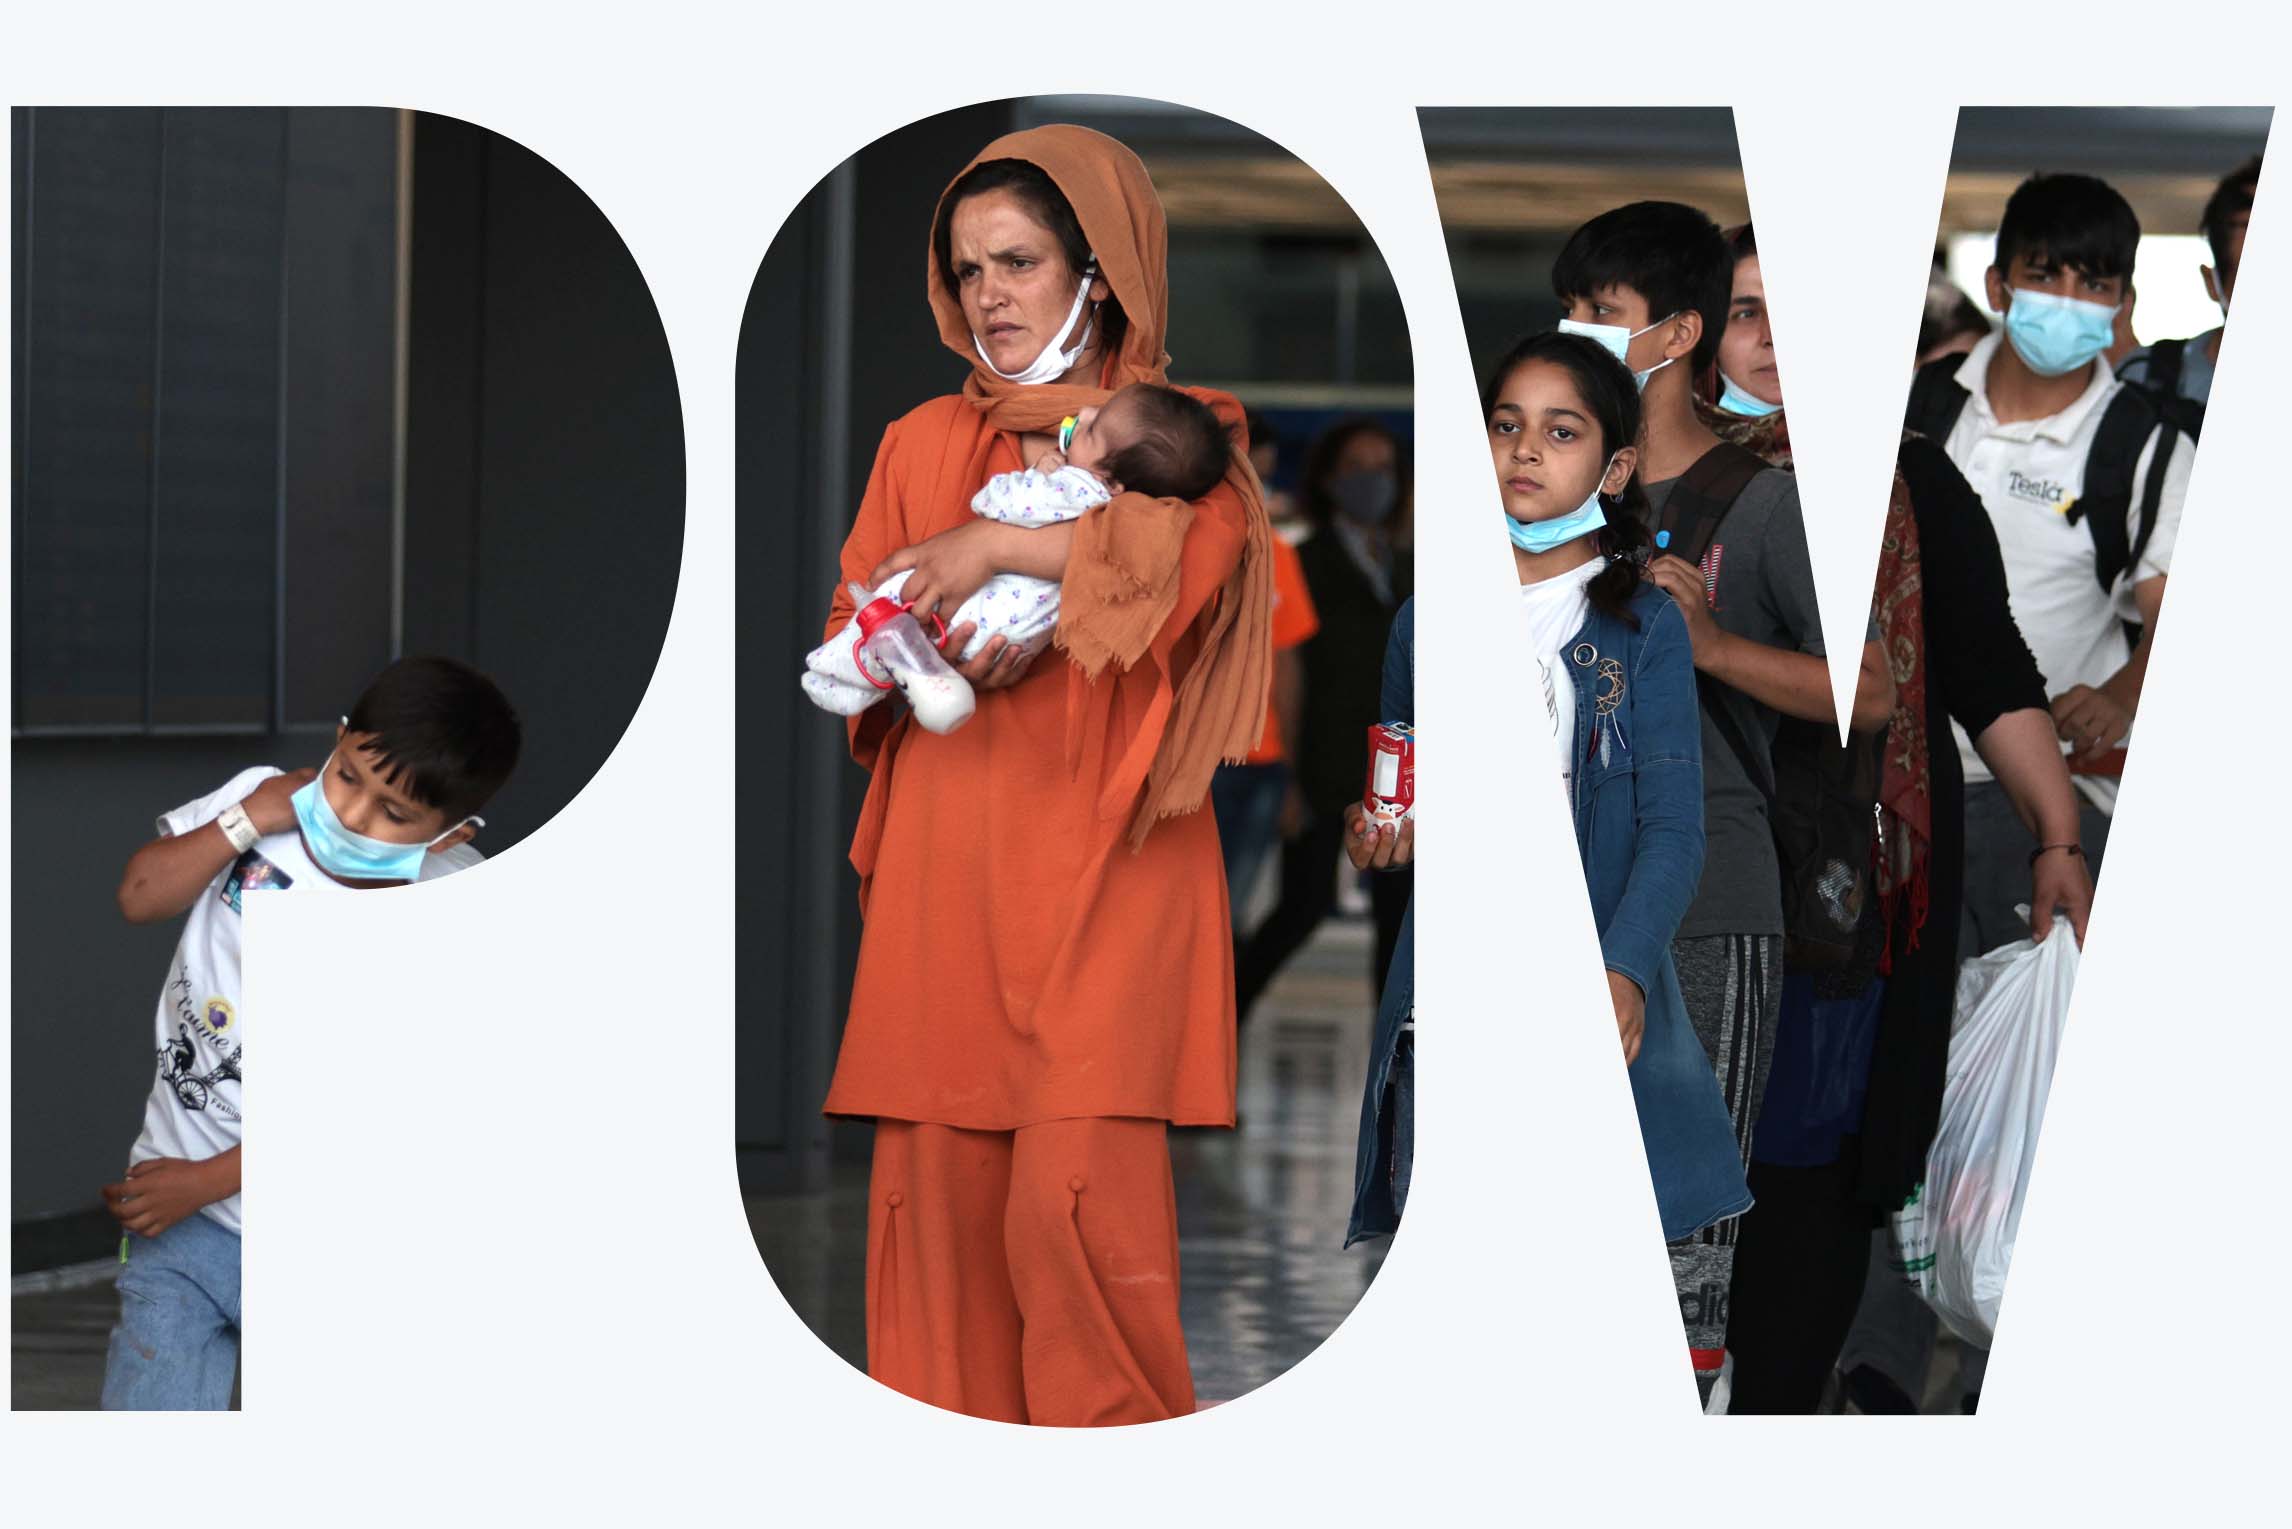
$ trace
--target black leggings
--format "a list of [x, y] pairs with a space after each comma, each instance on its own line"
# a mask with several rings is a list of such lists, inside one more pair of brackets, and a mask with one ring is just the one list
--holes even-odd
[[1729, 1302], [1728, 1348], [1734, 1363], [1729, 1414], [1813, 1414], [1855, 1317], [1862, 1294], [1876, 1213], [1852, 1197], [1854, 1152], [1851, 1140], [1839, 1163], [1817, 1167], [1780, 1167], [1753, 1161], [1747, 1175], [1756, 1203], [1738, 1224]]
[[[1344, 861], [1344, 821], [1339, 814], [1314, 814], [1296, 837], [1281, 845], [1279, 900], [1273, 910], [1236, 952], [1237, 1014], [1242, 1021], [1281, 969], [1335, 907], [1337, 866]], [[1370, 889], [1376, 937], [1370, 976], [1373, 994], [1381, 994], [1408, 904], [1414, 867], [1370, 874]]]

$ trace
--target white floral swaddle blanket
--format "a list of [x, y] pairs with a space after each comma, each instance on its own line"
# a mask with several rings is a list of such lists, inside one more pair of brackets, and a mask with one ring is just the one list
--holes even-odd
[[[950, 632], [970, 622], [977, 628], [960, 653], [949, 653], [950, 662], [969, 661], [997, 635], [1028, 656], [1046, 647], [1057, 624], [1060, 586], [1056, 581], [1005, 573], [996, 575], [944, 620]], [[979, 517], [1035, 529], [1073, 520], [1112, 497], [1103, 483], [1082, 468], [1067, 466], [1048, 474], [1031, 469], [994, 475], [974, 497], [970, 507]], [[802, 688], [815, 705], [838, 715], [856, 715], [890, 693], [870, 683], [861, 672], [855, 655], [857, 616], [832, 638], [806, 656]], [[885, 581], [872, 595], [896, 598], [910, 576], [905, 570]]]

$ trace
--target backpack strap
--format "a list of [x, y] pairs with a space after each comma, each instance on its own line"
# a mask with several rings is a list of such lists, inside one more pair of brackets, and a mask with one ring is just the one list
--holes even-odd
[[2188, 338], [2179, 338], [2156, 342], [2144, 356], [2142, 376], [2137, 380], [2126, 379], [2129, 385], [2146, 392], [2152, 405], [2165, 423], [2194, 441], [2199, 440], [2206, 411], [2205, 403], [2181, 395], [2180, 388], [2185, 369]]
[[1919, 368], [1915, 373], [1905, 417], [1906, 428], [1924, 436], [1939, 446], [1945, 444], [1971, 394], [1956, 378], [1965, 357], [1961, 354], [1941, 357]]
[[2183, 339], [2169, 339], [2157, 342], [2149, 348], [2145, 376], [2141, 385], [2166, 397], [2178, 394], [2187, 341]]
[[1722, 440], [1699, 457], [1674, 484], [1651, 528], [1657, 553], [1674, 555], [1700, 565], [1726, 515], [1751, 479], [1770, 466], [1762, 457], [1740, 445]]
[[[2157, 517], [2164, 472], [2179, 432], [2161, 416], [2152, 399], [2141, 387], [2120, 386], [2109, 400], [2086, 461], [2082, 492], [2066, 514], [2071, 523], [2085, 517], [2095, 548], [2095, 577], [2104, 591], [2113, 591], [2119, 578], [2146, 547]], [[2158, 445], [2143, 491], [2137, 532], [2128, 533], [2127, 519], [2135, 494], [2134, 475], [2142, 449], [2154, 434]]]

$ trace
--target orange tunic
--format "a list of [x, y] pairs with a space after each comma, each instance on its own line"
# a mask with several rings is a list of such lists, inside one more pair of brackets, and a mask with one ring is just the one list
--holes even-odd
[[[995, 1131], [1084, 1116], [1132, 1116], [1222, 1126], [1234, 1120], [1235, 1032], [1230, 920], [1214, 819], [1202, 810], [1159, 820], [1134, 852], [1127, 838], [1175, 691], [1196, 647], [1195, 622], [1242, 560], [1248, 513], [1229, 482], [1193, 506], [1173, 568], [1121, 568], [1123, 576], [1175, 593], [1171, 610], [1145, 653], [1088, 681], [1060, 648], [1047, 649], [1017, 686], [981, 694], [975, 716], [950, 736], [927, 734], [887, 702], [852, 721], [853, 754], [873, 772], [850, 858], [860, 874], [864, 924], [850, 1012], [825, 1110]], [[969, 501], [990, 475], [1022, 467], [1014, 435], [990, 426], [964, 397], [944, 396], [923, 404], [888, 429], [840, 563], [843, 578], [826, 628], [832, 635], [851, 614], [843, 582], [863, 582], [884, 556], [970, 520]], [[1142, 513], [1157, 503], [1129, 494], [1090, 516]], [[1241, 412], [1224, 394], [1197, 393], [1231, 421]], [[1104, 542], [1118, 558], [1125, 543], [1117, 520]]]

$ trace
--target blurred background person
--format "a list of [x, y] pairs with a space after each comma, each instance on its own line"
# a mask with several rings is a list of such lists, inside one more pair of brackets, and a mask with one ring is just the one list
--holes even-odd
[[2184, 399], [2202, 408], [2208, 401], [2260, 172], [2261, 156], [2256, 154], [2222, 179], [2204, 207], [2200, 224], [2212, 262], [2198, 269], [2208, 300], [2218, 306], [2221, 322], [2202, 333], [2186, 339], [2168, 339], [2124, 357], [2117, 365], [2119, 379], [2154, 392]]
[[[1300, 505], [1313, 530], [1297, 550], [1319, 626], [1303, 646], [1304, 698], [1292, 760], [1295, 798], [1288, 813], [1298, 827], [1282, 844], [1280, 900], [1236, 955], [1237, 1004], [1243, 1021], [1281, 968], [1333, 910], [1343, 853], [1344, 811], [1362, 795], [1369, 727], [1379, 721], [1379, 679], [1388, 631], [1412, 587], [1412, 560], [1392, 544], [1403, 480], [1400, 442], [1388, 428], [1372, 419], [1353, 419], [1334, 426], [1317, 439], [1306, 457], [1300, 480]], [[1373, 988], [1381, 988], [1413, 882], [1412, 868], [1377, 876], [1369, 883], [1375, 936], [1369, 975]]]

